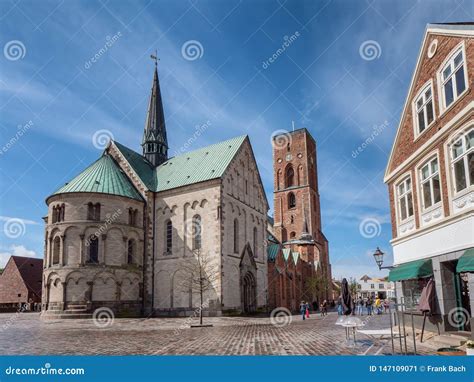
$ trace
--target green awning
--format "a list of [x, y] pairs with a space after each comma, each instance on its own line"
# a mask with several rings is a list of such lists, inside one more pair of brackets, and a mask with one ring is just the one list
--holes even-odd
[[422, 260], [418, 260], [402, 264], [398, 266], [391, 270], [388, 277], [389, 281], [398, 281], [414, 279], [428, 277], [433, 275], [432, 264], [431, 259], [424, 259]]
[[458, 259], [457, 267], [456, 268], [456, 272], [460, 273], [461, 272], [474, 272], [474, 248], [469, 248], [471, 249], [466, 250], [462, 256]]

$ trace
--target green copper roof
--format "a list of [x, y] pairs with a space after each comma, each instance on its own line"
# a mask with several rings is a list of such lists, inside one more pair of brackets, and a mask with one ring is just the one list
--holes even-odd
[[[247, 137], [244, 135], [171, 158], [156, 168], [140, 154], [115, 141], [113, 143], [148, 189], [157, 192], [218, 178], [220, 178]], [[102, 157], [91, 165], [74, 179], [58, 190], [54, 194], [69, 192], [95, 192], [118, 195], [142, 200], [141, 196], [113, 158], [105, 152]]]
[[101, 157], [72, 180], [56, 191], [55, 194], [82, 192], [94, 192], [122, 196], [139, 200], [143, 200], [141, 196], [111, 156], [104, 153]]
[[209, 180], [221, 177], [247, 136], [245, 135], [237, 137], [174, 157], [160, 165], [157, 169], [157, 178], [158, 184], [154, 191], [158, 192]]
[[280, 245], [278, 244], [272, 244], [267, 247], [267, 259], [270, 261], [275, 261], [275, 260], [280, 249]]
[[149, 190], [155, 190], [156, 186], [156, 176], [155, 169], [149, 161], [140, 154], [119, 143], [115, 141], [113, 142], [117, 148], [126, 159], [132, 168]]

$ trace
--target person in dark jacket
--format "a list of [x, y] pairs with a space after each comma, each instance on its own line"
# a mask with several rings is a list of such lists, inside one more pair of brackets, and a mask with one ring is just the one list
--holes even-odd
[[303, 301], [302, 300], [299, 307], [300, 309], [300, 314], [302, 315], [302, 319], [305, 320], [306, 318], [306, 312], [307, 306], [305, 302]]

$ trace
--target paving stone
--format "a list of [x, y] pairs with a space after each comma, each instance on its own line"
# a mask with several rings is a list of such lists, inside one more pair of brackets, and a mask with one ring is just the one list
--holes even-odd
[[[27, 354], [31, 355], [62, 354], [87, 355], [103, 354], [107, 355], [148, 354], [162, 355], [167, 354], [192, 355], [318, 355], [361, 354], [369, 350], [369, 354], [374, 354], [379, 348], [371, 347], [373, 342], [358, 333], [355, 347], [346, 342], [344, 328], [334, 325], [338, 315], [331, 313], [324, 317], [314, 314], [303, 322], [299, 316], [293, 316], [291, 323], [280, 328], [272, 324], [269, 318], [231, 317], [206, 317], [204, 323], [210, 323], [214, 327], [190, 328], [190, 323], [198, 323], [185, 318], [115, 319], [111, 325], [105, 328], [98, 328], [92, 319], [72, 320], [41, 321], [37, 313], [9, 314], [0, 314], [0, 354]], [[388, 314], [380, 316], [362, 317], [366, 322], [365, 329], [389, 328]], [[431, 354], [433, 350], [420, 344], [417, 349], [420, 354]], [[387, 342], [380, 353], [391, 354], [391, 344]], [[409, 351], [412, 351], [410, 338], [408, 341]]]

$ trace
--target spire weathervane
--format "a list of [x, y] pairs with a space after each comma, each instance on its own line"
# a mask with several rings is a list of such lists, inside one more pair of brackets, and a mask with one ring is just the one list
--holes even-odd
[[157, 62], [160, 60], [157, 55], [157, 50], [155, 50], [155, 54], [151, 54], [150, 57], [151, 58], [155, 61], [155, 67], [157, 67]]

